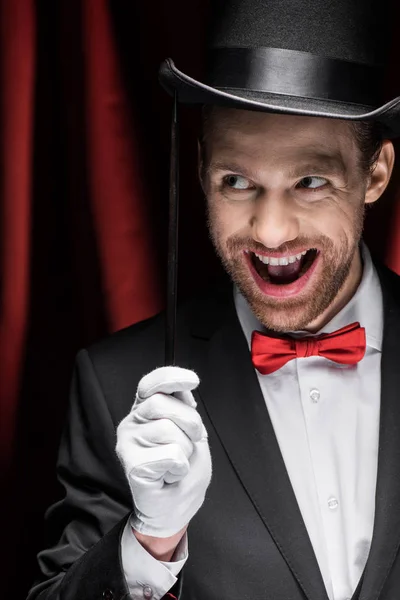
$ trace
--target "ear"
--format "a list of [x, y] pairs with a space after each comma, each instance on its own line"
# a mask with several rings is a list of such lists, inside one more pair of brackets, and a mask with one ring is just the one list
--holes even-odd
[[389, 182], [393, 169], [395, 157], [395, 153], [393, 145], [390, 140], [384, 140], [380, 154], [374, 166], [373, 171], [370, 177], [365, 197], [365, 203], [369, 204], [378, 200], [385, 190]]

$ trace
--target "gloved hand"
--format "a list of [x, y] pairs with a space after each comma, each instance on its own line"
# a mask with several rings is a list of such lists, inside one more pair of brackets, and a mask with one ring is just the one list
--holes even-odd
[[211, 477], [211, 459], [206, 431], [198, 412], [192, 392], [199, 384], [198, 376], [193, 371], [177, 367], [161, 367], [144, 376], [139, 383], [135, 402], [130, 413], [118, 426], [116, 452], [122, 464], [132, 492], [135, 508], [131, 523], [133, 528], [143, 534], [161, 538], [170, 537], [185, 527], [202, 505]]

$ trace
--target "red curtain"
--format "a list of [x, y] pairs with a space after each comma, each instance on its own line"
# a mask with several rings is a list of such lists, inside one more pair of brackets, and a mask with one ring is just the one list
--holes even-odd
[[[58, 495], [54, 473], [57, 446], [65, 411], [73, 360], [78, 349], [115, 330], [157, 313], [164, 305], [166, 229], [169, 157], [169, 113], [172, 104], [157, 82], [157, 70], [162, 58], [172, 56], [180, 68], [199, 75], [206, 9], [204, 0], [139, 2], [128, 0], [17, 0], [0, 0], [0, 145], [1, 149], [0, 242], [0, 433], [2, 472], [3, 541], [3, 594], [16, 600], [24, 598], [35, 569], [35, 554], [43, 543], [43, 511]], [[206, 234], [202, 194], [196, 181], [196, 152], [197, 112], [193, 109], [182, 109], [182, 162], [180, 258], [180, 297], [193, 293], [219, 272]], [[399, 212], [395, 203], [400, 179], [397, 170], [388, 194], [369, 214], [366, 231], [371, 246], [391, 267], [400, 272]], [[399, 53], [393, 49], [394, 66]]]

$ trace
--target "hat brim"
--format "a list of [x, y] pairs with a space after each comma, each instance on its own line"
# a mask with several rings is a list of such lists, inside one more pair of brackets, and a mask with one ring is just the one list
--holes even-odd
[[212, 104], [247, 110], [254, 110], [274, 113], [344, 119], [353, 121], [364, 120], [373, 120], [381, 124], [385, 137], [390, 138], [400, 136], [400, 98], [399, 96], [379, 107], [373, 107], [327, 100], [262, 92], [243, 89], [227, 89], [212, 87], [192, 78], [176, 68], [174, 62], [170, 59], [166, 59], [160, 66], [159, 77], [161, 85], [172, 95], [176, 92], [180, 103], [189, 104]]

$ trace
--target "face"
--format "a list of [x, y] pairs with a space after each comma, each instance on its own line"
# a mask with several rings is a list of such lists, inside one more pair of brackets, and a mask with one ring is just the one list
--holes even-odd
[[203, 188], [207, 196], [209, 229], [212, 240], [225, 268], [246, 298], [256, 316], [268, 329], [283, 332], [303, 329], [316, 330], [346, 303], [357, 287], [361, 276], [361, 261], [358, 248], [363, 226], [365, 203], [375, 201], [383, 191], [390, 177], [393, 146], [388, 142], [385, 146], [383, 164], [377, 166], [373, 179], [364, 173], [359, 165], [360, 153], [347, 121], [309, 117], [278, 115], [230, 109], [215, 109], [208, 126], [203, 149], [200, 170]]

